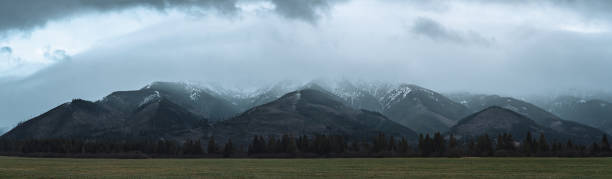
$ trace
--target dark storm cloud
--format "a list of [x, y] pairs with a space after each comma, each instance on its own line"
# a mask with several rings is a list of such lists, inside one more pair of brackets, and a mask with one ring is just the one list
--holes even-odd
[[[45, 0], [2, 0], [0, 3], [0, 35], [7, 31], [28, 31], [38, 27], [42, 27], [52, 20], [64, 19], [84, 13], [97, 12], [101, 13], [139, 7], [149, 8], [160, 11], [172, 9], [194, 10], [191, 8], [209, 9], [213, 9], [223, 14], [234, 14], [238, 9], [236, 5], [239, 1], [248, 2], [255, 2], [257, 1], [239, 0], [98, 0], [55, 0], [51, 1]], [[309, 21], [313, 21], [317, 19], [320, 11], [328, 9], [331, 4], [337, 1], [317, 0], [270, 0], [270, 2], [276, 6], [275, 12], [290, 19], [297, 19]]]
[[224, 13], [230, 13], [236, 11], [235, 0], [128, 0], [103, 0], [99, 1], [93, 0], [55, 0], [51, 1], [43, 0], [4, 0], [0, 2], [0, 32], [12, 30], [18, 30], [27, 31], [37, 27], [43, 26], [51, 20], [67, 18], [81, 13], [94, 12], [104, 12], [127, 9], [137, 7], [146, 7], [162, 11], [171, 8], [185, 8], [190, 7], [213, 8]]
[[612, 1], [608, 0], [539, 0], [535, 1], [529, 0], [476, 0], [477, 2], [488, 3], [497, 3], [511, 5], [524, 5], [528, 4], [542, 6], [551, 6], [561, 8], [568, 10], [573, 11], [582, 15], [593, 17], [605, 18], [606, 19], [612, 16]]
[[412, 26], [412, 31], [417, 34], [426, 36], [434, 40], [441, 40], [455, 42], [460, 43], [464, 42], [464, 39], [458, 35], [458, 33], [451, 31], [448, 30], [443, 26], [437, 22], [431, 19], [423, 17], [421, 17], [417, 19], [416, 20], [413, 27]]
[[12, 52], [12, 48], [11, 48], [7, 46], [5, 47], [0, 48], [0, 53], [2, 53], [11, 54]]
[[319, 15], [317, 11], [324, 10], [330, 7], [330, 3], [336, 2], [335, 1], [323, 0], [271, 0], [276, 6], [276, 12], [286, 17], [291, 18], [300, 19], [308, 21], [313, 21], [317, 19]]
[[461, 44], [469, 44], [488, 45], [491, 43], [490, 40], [483, 37], [475, 32], [468, 32], [466, 33], [447, 28], [441, 24], [429, 18], [423, 17], [418, 17], [415, 21], [411, 29], [413, 33], [430, 38], [432, 40], [449, 42]]

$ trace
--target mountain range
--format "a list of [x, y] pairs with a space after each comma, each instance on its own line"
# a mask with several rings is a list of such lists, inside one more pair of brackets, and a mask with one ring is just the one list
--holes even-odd
[[[415, 144], [418, 133], [454, 133], [460, 136], [471, 136], [486, 133], [490, 134], [502, 132], [511, 133], [515, 136], [521, 136], [527, 131], [544, 134], [552, 139], [564, 140], [571, 139], [581, 144], [599, 140], [604, 133], [595, 121], [603, 121], [597, 116], [593, 117], [590, 124], [568, 114], [557, 116], [556, 110], [563, 110], [558, 106], [549, 106], [548, 111], [530, 103], [513, 98], [494, 95], [462, 94], [453, 94], [445, 95], [413, 84], [357, 83], [346, 81], [314, 81], [304, 84], [285, 82], [246, 93], [227, 89], [217, 86], [178, 82], [154, 82], [138, 90], [113, 92], [100, 100], [92, 102], [79, 99], [58, 106], [34, 118], [19, 124], [1, 137], [13, 139], [70, 138], [140, 140], [146, 139], [155, 140], [163, 139], [172, 140], [206, 140], [213, 136], [219, 140], [231, 139], [240, 144], [245, 144], [256, 135], [264, 136], [289, 134], [294, 135], [314, 135], [318, 134], [343, 135], [352, 140], [363, 140], [381, 133], [405, 137]], [[576, 116], [584, 116], [591, 113], [584, 112]], [[608, 105], [597, 101], [599, 106]], [[607, 115], [605, 107], [602, 117]]]

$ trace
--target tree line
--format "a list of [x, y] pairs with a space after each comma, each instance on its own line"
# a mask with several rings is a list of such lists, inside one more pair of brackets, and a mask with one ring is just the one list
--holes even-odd
[[367, 140], [348, 140], [345, 136], [335, 135], [293, 136], [288, 134], [280, 136], [254, 136], [249, 144], [245, 146], [236, 146], [231, 139], [221, 142], [216, 141], [213, 135], [205, 144], [198, 140], [189, 140], [182, 142], [167, 140], [124, 141], [102, 140], [53, 139], [41, 139], [19, 140], [0, 139], [0, 153], [6, 155], [29, 154], [63, 154], [67, 156], [81, 154], [99, 155], [108, 154], [145, 154], [152, 157], [160, 156], [175, 157], [185, 156], [230, 157], [349, 157], [377, 157], [381, 156], [398, 157], [460, 157], [475, 156], [482, 157], [499, 156], [503, 157], [507, 156], [570, 157], [612, 156], [612, 151], [606, 135], [603, 136], [601, 141], [586, 145], [575, 144], [570, 140], [564, 142], [554, 141], [550, 143], [542, 133], [536, 138], [529, 131], [523, 139], [515, 139], [511, 134], [503, 133], [496, 136], [485, 134], [475, 137], [459, 139], [453, 135], [444, 136], [440, 133], [419, 135], [417, 143], [410, 143], [406, 137], [386, 136], [383, 132]]

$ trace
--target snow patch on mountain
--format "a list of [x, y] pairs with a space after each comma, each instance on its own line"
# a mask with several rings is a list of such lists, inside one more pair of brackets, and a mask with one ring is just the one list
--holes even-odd
[[386, 109], [390, 108], [394, 103], [399, 101], [404, 98], [414, 90], [408, 86], [400, 86], [400, 87], [388, 93], [387, 95], [380, 99], [383, 103], [383, 108]]
[[195, 101], [199, 99], [200, 98], [200, 94], [202, 91], [202, 89], [196, 87], [191, 85], [185, 85], [185, 90], [189, 91], [190, 95], [189, 96], [192, 101]]
[[141, 103], [140, 102], [138, 106], [140, 106], [150, 103], [150, 102], [160, 98], [161, 97], [159, 91], [154, 91], [154, 93], [144, 98], [142, 102]]

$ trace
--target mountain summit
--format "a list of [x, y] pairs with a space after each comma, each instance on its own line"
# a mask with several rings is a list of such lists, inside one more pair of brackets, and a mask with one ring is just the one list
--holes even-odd
[[411, 128], [419, 132], [427, 133], [442, 132], [446, 131], [460, 119], [470, 114], [470, 111], [464, 106], [451, 100], [440, 94], [431, 90], [415, 85], [404, 84], [390, 91], [380, 98], [383, 106], [382, 113], [391, 119], [403, 125]]

